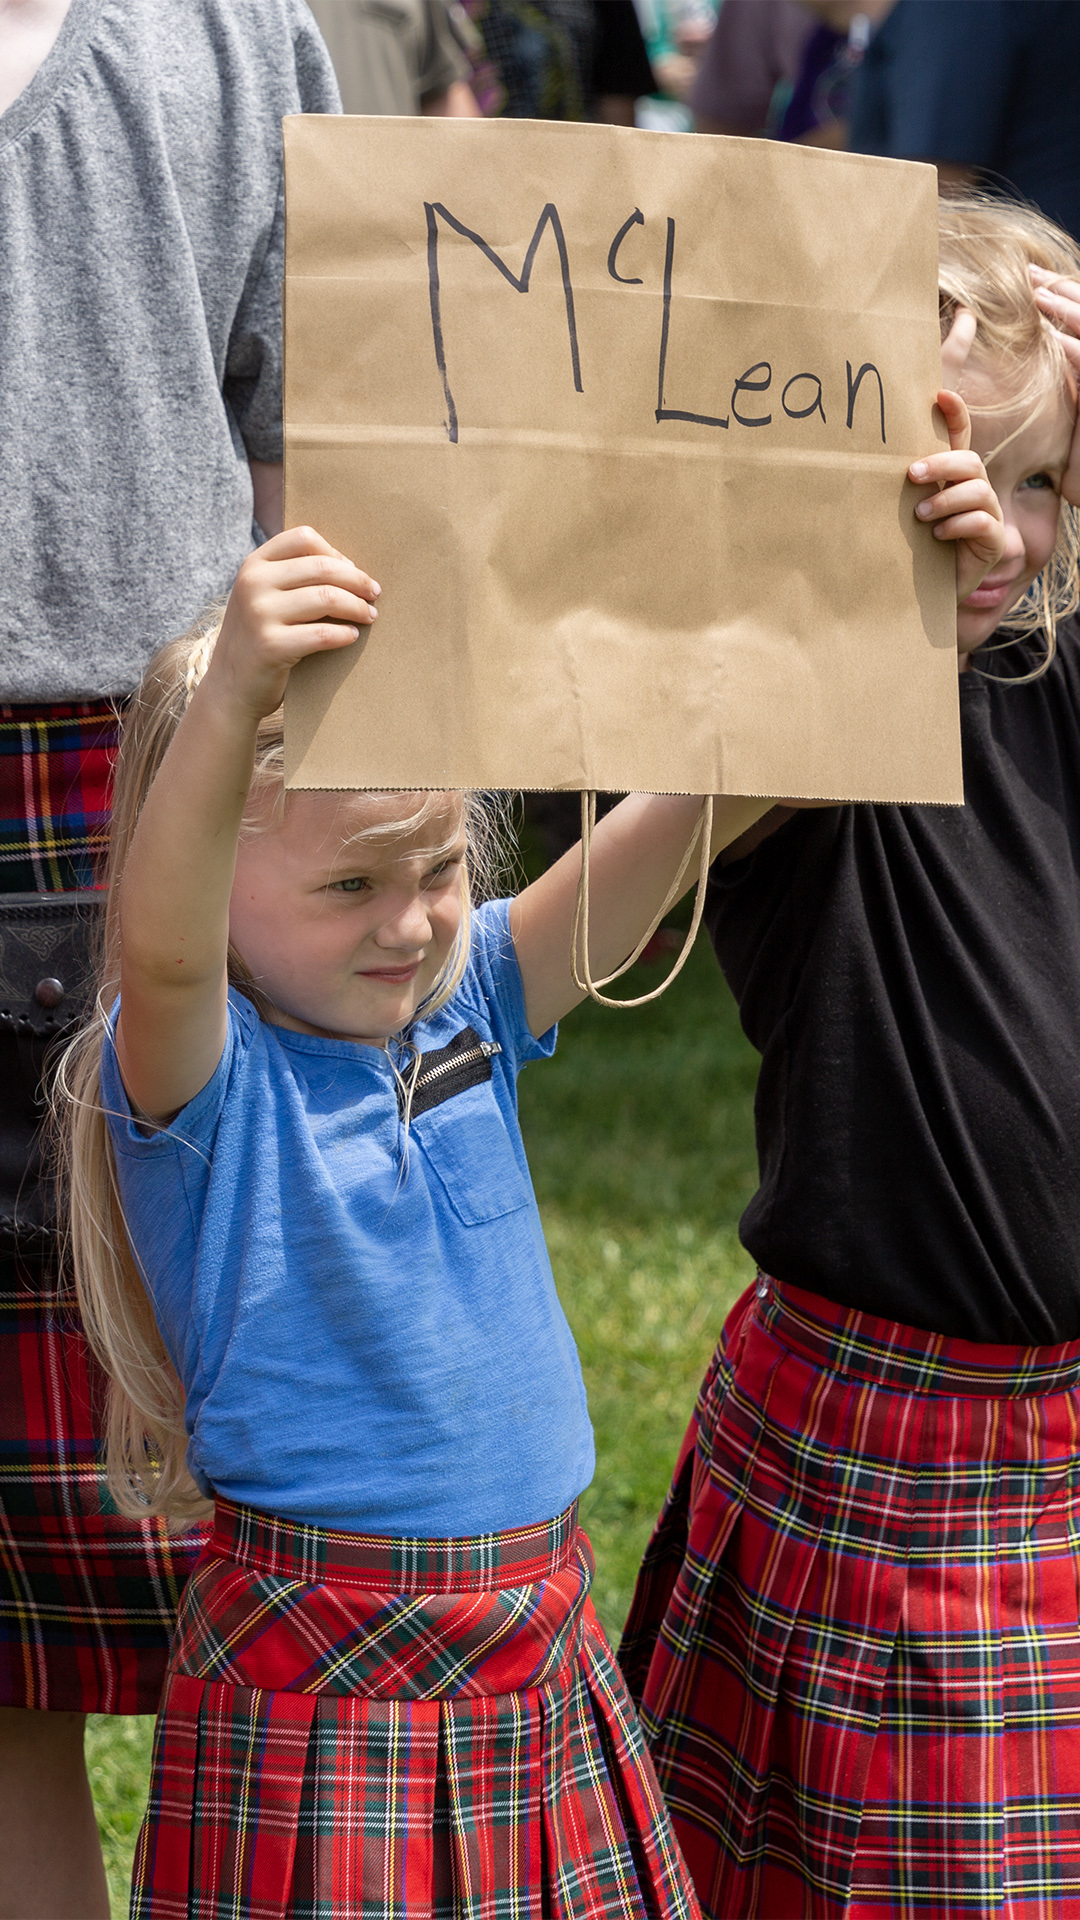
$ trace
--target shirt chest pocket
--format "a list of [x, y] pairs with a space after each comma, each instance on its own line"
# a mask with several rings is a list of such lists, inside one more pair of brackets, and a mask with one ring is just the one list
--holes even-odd
[[528, 1179], [516, 1159], [510, 1135], [489, 1081], [463, 1090], [412, 1121], [412, 1135], [435, 1179], [434, 1199], [442, 1192], [455, 1216], [466, 1225], [478, 1225], [503, 1217], [528, 1205], [531, 1192]]

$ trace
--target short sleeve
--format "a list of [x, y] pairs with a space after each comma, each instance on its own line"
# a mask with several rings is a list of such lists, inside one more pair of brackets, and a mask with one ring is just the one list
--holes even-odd
[[[283, 459], [282, 388], [282, 298], [285, 216], [280, 134], [278, 138], [278, 180], [275, 209], [265, 249], [251, 264], [229, 338], [222, 390], [250, 458], [277, 463]], [[291, 57], [293, 68], [281, 90], [282, 113], [341, 113], [340, 97], [330, 58], [309, 10], [297, 0], [291, 0], [289, 11], [292, 24]]]
[[470, 965], [461, 989], [463, 999], [479, 990], [497, 1039], [514, 1064], [515, 1071], [532, 1060], [551, 1057], [557, 1042], [557, 1026], [537, 1039], [529, 1030], [525, 1006], [524, 990], [509, 923], [510, 899], [487, 903], [474, 911]]
[[966, 0], [900, 0], [872, 40], [860, 68], [854, 93], [851, 144], [853, 150], [891, 157], [985, 167], [995, 165], [1019, 51], [1016, 10], [1007, 0], [984, 0], [975, 8]]
[[204, 1154], [212, 1145], [228, 1092], [258, 1028], [258, 1015], [242, 996], [230, 993], [226, 1041], [217, 1068], [205, 1086], [175, 1117], [167, 1127], [149, 1131], [135, 1121], [117, 1061], [114, 1036], [120, 1001], [113, 1006], [102, 1054], [99, 1088], [115, 1151], [131, 1159], [155, 1159], [185, 1147]]

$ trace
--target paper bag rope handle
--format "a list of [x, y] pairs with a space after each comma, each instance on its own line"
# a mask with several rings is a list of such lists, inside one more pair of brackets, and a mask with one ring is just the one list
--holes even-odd
[[[571, 970], [576, 987], [603, 1007], [635, 1008], [660, 997], [683, 969], [696, 939], [703, 914], [710, 861], [714, 800], [710, 794], [704, 797], [694, 831], [674, 879], [658, 911], [628, 959], [614, 971], [598, 981], [592, 978], [588, 957], [591, 841], [596, 822], [596, 791], [581, 792], [581, 838], [582, 860], [572, 931]], [[664, 981], [652, 991], [632, 999], [616, 999], [599, 991], [623, 975], [635, 964], [681, 892], [681, 883], [700, 838], [700, 851], [698, 876], [692, 922], [677, 960]]]

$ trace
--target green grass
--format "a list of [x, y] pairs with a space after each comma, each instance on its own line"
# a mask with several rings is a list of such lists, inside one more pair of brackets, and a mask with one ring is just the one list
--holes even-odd
[[[597, 1441], [597, 1473], [581, 1507], [597, 1556], [596, 1607], [616, 1641], [630, 1600], [636, 1568], [666, 1485], [700, 1379], [728, 1306], [753, 1272], [737, 1241], [736, 1221], [755, 1183], [751, 1107], [757, 1065], [705, 941], [700, 942], [685, 972], [663, 999], [647, 1009], [621, 1014], [586, 1005], [567, 1020], [555, 1059], [527, 1070], [520, 1087], [522, 1122], [559, 1290], [579, 1345]], [[116, 1916], [124, 1915], [131, 1853], [143, 1807], [152, 1721], [97, 1718], [90, 1724], [88, 1751]], [[630, 974], [617, 991], [640, 992], [656, 985], [662, 968]]]
[[[754, 1185], [752, 1104], [757, 1058], [745, 1040], [710, 951], [702, 940], [683, 975], [658, 1003], [633, 1012], [614, 1013], [586, 1004], [568, 1019], [554, 1060], [527, 1070], [519, 1084], [523, 1127], [559, 1290], [578, 1343], [597, 1440], [597, 1475], [581, 1506], [597, 1554], [596, 1606], [611, 1636], [617, 1638], [630, 1601], [633, 1580], [704, 1370], [728, 1306], [751, 1276], [750, 1262], [737, 1242], [737, 1219]], [[627, 995], [657, 984], [658, 969], [627, 976]]]
[[89, 1717], [86, 1740], [87, 1766], [95, 1802], [114, 1920], [127, 1920], [132, 1857], [145, 1805], [154, 1723], [153, 1716], [94, 1716]]

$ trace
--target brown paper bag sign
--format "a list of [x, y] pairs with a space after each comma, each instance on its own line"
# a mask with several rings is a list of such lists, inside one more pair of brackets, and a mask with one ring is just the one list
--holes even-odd
[[933, 168], [785, 145], [565, 124], [300, 117], [286, 120], [286, 523], [309, 522], [382, 583], [379, 623], [350, 651], [306, 660], [291, 677], [286, 708], [286, 778], [293, 787], [600, 789], [789, 795], [831, 800], [961, 801], [953, 555], [916, 523], [906, 465], [939, 442], [936, 181]]

